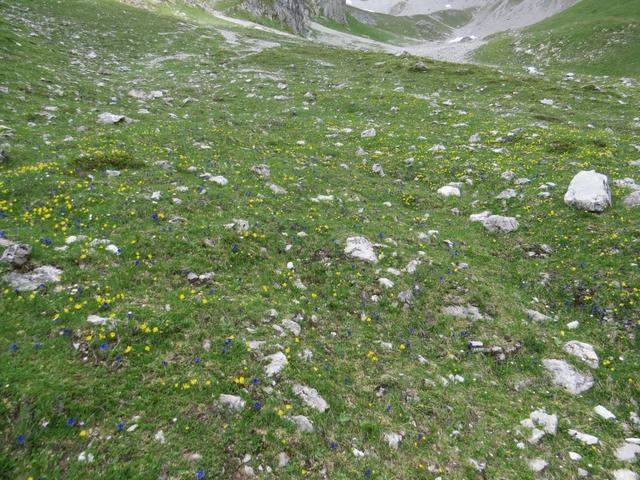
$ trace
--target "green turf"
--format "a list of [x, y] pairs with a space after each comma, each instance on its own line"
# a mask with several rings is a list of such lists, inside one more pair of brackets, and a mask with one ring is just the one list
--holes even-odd
[[481, 62], [500, 65], [531, 65], [547, 67], [557, 70], [568, 70], [595, 75], [632, 76], [640, 76], [640, 2], [636, 0], [582, 0], [571, 8], [527, 28], [521, 32], [496, 35], [489, 43], [475, 52], [475, 59]]
[[[415, 57], [338, 50], [305, 41], [224, 25], [227, 42], [218, 30], [219, 20], [138, 9], [110, 0], [0, 1], [0, 142], [9, 159], [0, 165], [0, 230], [5, 237], [32, 245], [34, 265], [53, 265], [65, 270], [60, 284], [21, 294], [2, 281], [0, 285], [0, 478], [193, 479], [201, 471], [207, 479], [244, 479], [240, 464], [246, 455], [258, 478], [534, 479], [526, 460], [539, 457], [550, 461], [546, 479], [578, 478], [577, 468], [587, 468], [595, 478], [609, 478], [612, 469], [625, 467], [612, 456], [624, 438], [640, 434], [628, 419], [639, 407], [639, 215], [621, 205], [627, 189], [613, 186], [614, 206], [599, 216], [565, 206], [562, 194], [576, 171], [593, 168], [609, 175], [610, 180], [639, 176], [631, 161], [638, 160], [637, 89], [613, 79], [582, 77], [579, 84], [551, 74], [541, 80], [486, 68], [429, 62], [427, 72], [414, 72]], [[593, 344], [601, 359], [593, 388], [577, 398], [552, 385], [540, 362], [545, 358], [564, 358], [584, 372], [590, 368], [562, 351], [563, 342], [575, 339]], [[521, 450], [518, 424], [538, 407], [560, 416], [559, 432]], [[510, 234], [490, 234], [467, 216], [486, 210], [519, 218], [520, 229]], [[362, 234], [377, 244], [378, 265], [367, 264], [344, 256], [346, 237]], [[316, 388], [331, 406], [324, 414], [308, 408], [291, 390], [297, 382]], [[503, 361], [468, 351], [470, 339], [504, 347], [523, 345]], [[489, 319], [472, 321], [442, 314], [445, 305], [475, 304]], [[266, 378], [261, 355], [284, 352], [290, 362], [277, 378]], [[215, 403], [221, 393], [239, 395], [248, 403], [242, 413], [230, 414]], [[567, 435], [570, 427], [600, 437], [601, 445], [586, 447]], [[302, 414], [314, 421], [314, 433], [298, 433], [286, 416]], [[435, 190], [452, 181], [463, 182], [461, 198], [442, 199]], [[527, 259], [529, 245], [549, 243], [555, 251], [547, 258]], [[99, 126], [102, 111], [128, 115], [134, 122]], [[131, 89], [163, 91], [163, 97], [141, 103], [127, 94]], [[296, 317], [301, 334], [278, 334], [272, 326]], [[518, 188], [499, 177], [508, 168], [532, 182]], [[549, 323], [530, 322], [523, 311], [532, 308], [557, 318]], [[599, 403], [613, 411], [620, 421], [604, 422], [592, 412]], [[396, 451], [384, 443], [383, 432], [403, 432], [404, 438]], [[86, 320], [91, 313], [114, 319], [114, 327], [93, 327]], [[414, 303], [404, 308], [396, 295], [416, 286]], [[523, 197], [501, 202], [494, 195], [511, 186]], [[242, 234], [223, 225], [245, 218], [251, 227]], [[216, 274], [204, 283], [190, 284], [188, 272]], [[117, 256], [91, 241], [106, 238], [121, 250]], [[556, 182], [550, 199], [537, 197], [541, 183]], [[262, 180], [250, 168], [268, 163], [271, 180]], [[414, 274], [393, 274], [415, 259], [422, 261]], [[206, 172], [228, 178], [222, 187], [199, 176]], [[266, 340], [263, 352], [248, 349], [246, 341]], [[475, 473], [470, 458], [487, 464], [484, 474]], [[281, 451], [291, 458], [285, 469], [276, 467]], [[464, 383], [441, 384], [450, 375], [463, 375]], [[395, 281], [391, 290], [379, 286], [380, 276]], [[77, 461], [81, 451], [94, 456], [92, 464]], [[64, 245], [70, 235], [85, 235], [87, 240]], [[568, 461], [568, 451], [580, 452], [583, 462]], [[361, 138], [360, 132], [375, 126], [375, 138]], [[318, 194], [333, 195], [333, 202], [315, 203]], [[277, 184], [288, 192], [277, 196], [267, 183]], [[383, 165], [385, 177], [372, 173], [374, 163]], [[482, 137], [477, 147], [467, 141], [476, 132]], [[105, 169], [120, 169], [120, 177], [107, 177]], [[311, 361], [300, 358], [306, 348], [314, 352]], [[545, 97], [556, 100], [553, 108], [539, 103]], [[581, 326], [573, 332], [565, 325], [575, 319]], [[162, 429], [166, 443], [153, 437]], [[0, 278], [11, 269], [1, 263]]]

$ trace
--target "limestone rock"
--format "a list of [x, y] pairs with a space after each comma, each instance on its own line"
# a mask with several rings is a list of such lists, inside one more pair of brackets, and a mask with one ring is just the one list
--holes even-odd
[[293, 385], [293, 390], [294, 394], [300, 398], [307, 405], [312, 408], [321, 412], [326, 411], [329, 407], [328, 403], [321, 397], [316, 389], [306, 386], [298, 384]]
[[361, 236], [347, 237], [344, 253], [349, 257], [373, 263], [377, 263], [378, 260], [374, 250], [373, 245], [369, 240]]
[[243, 410], [245, 406], [245, 401], [241, 397], [233, 395], [225, 394], [221, 394], [218, 400], [218, 404], [235, 412], [239, 412]]
[[553, 383], [563, 388], [573, 395], [577, 395], [588, 390], [593, 386], [594, 382], [592, 375], [589, 373], [584, 374], [580, 372], [564, 360], [550, 359], [546, 359], [542, 362], [544, 367], [552, 376]]
[[59, 282], [63, 271], [55, 267], [49, 266], [43, 266], [26, 273], [12, 272], [4, 276], [4, 280], [10, 284], [14, 288], [19, 291], [32, 291], [37, 289], [42, 285], [49, 283], [55, 283]]
[[519, 226], [518, 221], [513, 217], [509, 217], [497, 215], [491, 215], [482, 221], [483, 226], [490, 232], [498, 232], [509, 233], [517, 230]]
[[32, 250], [32, 246], [25, 244], [14, 244], [7, 247], [0, 258], [0, 262], [1, 261], [8, 264], [13, 268], [17, 269], [21, 268], [29, 261]]
[[573, 206], [579, 209], [591, 212], [602, 212], [608, 208], [612, 203], [610, 190], [607, 176], [596, 172], [592, 171], [581, 171], [573, 178], [563, 199], [567, 205]]
[[277, 352], [277, 353], [267, 356], [263, 359], [269, 363], [265, 367], [265, 373], [267, 377], [272, 377], [280, 373], [285, 367], [289, 363], [285, 354], [281, 352]]
[[566, 343], [563, 348], [565, 352], [578, 358], [592, 368], [599, 368], [599, 359], [592, 345], [574, 340]]

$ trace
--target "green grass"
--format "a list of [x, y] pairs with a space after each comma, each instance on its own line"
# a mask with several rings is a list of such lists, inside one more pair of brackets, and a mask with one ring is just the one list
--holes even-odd
[[582, 0], [574, 6], [558, 14], [525, 29], [519, 34], [500, 34], [476, 52], [475, 57], [478, 61], [492, 64], [521, 66], [526, 65], [547, 66], [554, 69], [573, 70], [580, 73], [621, 76], [627, 75], [640, 76], [640, 64], [637, 60], [640, 56], [640, 3], [636, 0], [613, 0], [604, 2], [596, 0]]
[[[136, 9], [111, 0], [67, 0], [62, 2], [0, 1], [0, 85], [9, 91], [0, 95], [1, 143], [11, 159], [0, 166], [0, 230], [7, 238], [33, 245], [33, 263], [63, 268], [62, 283], [19, 294], [2, 280], [0, 291], [0, 478], [193, 479], [201, 469], [208, 478], [244, 478], [238, 471], [246, 453], [259, 478], [406, 479], [475, 479], [469, 458], [487, 463], [485, 478], [533, 479], [525, 460], [539, 456], [549, 461], [548, 479], [577, 478], [577, 467], [589, 468], [595, 478], [608, 478], [610, 470], [623, 467], [612, 454], [625, 437], [639, 436], [638, 427], [623, 428], [640, 395], [638, 214], [621, 206], [627, 190], [613, 186], [614, 207], [599, 216], [565, 207], [561, 195], [577, 170], [595, 168], [613, 179], [635, 177], [638, 90], [608, 79], [588, 77], [583, 83], [563, 82], [560, 77], [531, 78], [479, 67], [430, 62], [428, 72], [411, 72], [416, 58], [350, 51], [224, 26], [239, 35], [239, 44], [226, 43], [213, 22]], [[588, 368], [562, 351], [563, 343], [574, 338], [593, 344], [601, 359], [594, 388], [577, 398], [552, 385], [540, 364], [543, 358], [565, 358], [584, 372]], [[523, 450], [517, 449], [519, 422], [538, 407], [560, 416], [559, 433]], [[520, 230], [508, 235], [491, 235], [467, 217], [485, 209], [519, 218]], [[344, 257], [345, 238], [356, 233], [378, 243], [379, 264], [369, 265]], [[264, 354], [286, 352], [290, 362], [277, 379], [266, 378], [260, 352], [247, 350], [248, 340], [265, 340]], [[311, 410], [291, 393], [295, 382], [315, 387], [331, 406], [324, 414]], [[469, 339], [507, 347], [519, 342], [523, 345], [503, 362], [467, 350]], [[532, 182], [517, 189], [524, 197], [502, 202], [493, 197], [511, 185], [499, 177], [508, 168]], [[442, 306], [471, 303], [492, 319], [473, 321], [443, 316]], [[240, 414], [229, 414], [215, 405], [222, 393], [240, 395], [248, 404]], [[298, 433], [282, 413], [307, 415], [315, 424], [314, 433]], [[271, 167], [271, 181], [288, 192], [277, 196], [250, 168], [264, 162]], [[301, 335], [278, 335], [272, 325], [300, 314]], [[434, 192], [450, 181], [466, 182], [461, 199], [442, 199]], [[571, 427], [600, 437], [601, 445], [589, 449], [567, 436]], [[130, 89], [163, 90], [163, 97], [141, 104], [126, 94]], [[526, 247], [547, 242], [555, 251], [546, 259], [526, 259]], [[99, 125], [96, 116], [105, 111], [132, 117], [131, 124]], [[540, 325], [526, 320], [527, 307], [555, 315], [559, 321]], [[620, 422], [599, 421], [591, 409], [600, 403], [615, 412]], [[381, 437], [387, 432], [405, 432], [398, 451], [390, 449]], [[114, 327], [93, 327], [86, 320], [91, 313], [114, 319]], [[416, 287], [415, 302], [406, 308], [397, 303], [398, 292]], [[215, 272], [213, 279], [196, 285], [186, 280], [188, 272]], [[387, 268], [403, 269], [414, 258], [423, 261], [414, 274], [393, 275]], [[241, 234], [223, 226], [237, 219], [249, 220], [250, 230]], [[121, 248], [118, 257], [91, 241], [104, 238]], [[199, 177], [204, 172], [227, 177], [224, 188]], [[538, 198], [540, 184], [556, 182], [550, 199]], [[461, 374], [465, 383], [442, 385], [438, 377]], [[285, 469], [277, 469], [277, 455], [284, 450], [291, 459]], [[377, 137], [363, 140], [359, 133], [375, 125]], [[318, 194], [335, 195], [332, 203], [314, 203]], [[583, 462], [568, 462], [569, 450], [583, 454]], [[92, 463], [77, 462], [82, 451], [95, 455]], [[380, 276], [394, 280], [390, 290], [379, 287]], [[480, 147], [469, 147], [468, 137], [480, 133]], [[69, 235], [85, 235], [87, 239], [66, 246]], [[372, 164], [381, 163], [387, 176], [372, 174]], [[107, 177], [102, 169], [121, 168], [119, 177]], [[542, 98], [554, 98], [558, 108], [540, 105]], [[299, 358], [305, 348], [314, 352], [311, 362]], [[581, 321], [576, 332], [564, 327], [571, 320]], [[352, 448], [370, 452], [365, 458], [355, 458]], [[170, 171], [155, 165], [159, 160], [172, 163]], [[438, 229], [431, 241], [418, 234]], [[267, 40], [281, 46], [259, 51]], [[431, 152], [435, 143], [447, 146], [444, 152]], [[269, 320], [269, 309], [278, 310], [278, 320]], [[153, 439], [163, 429], [166, 444]]]

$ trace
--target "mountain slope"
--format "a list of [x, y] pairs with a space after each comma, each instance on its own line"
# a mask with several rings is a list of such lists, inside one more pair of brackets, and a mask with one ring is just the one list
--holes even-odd
[[583, 0], [571, 8], [519, 32], [505, 34], [497, 37], [476, 52], [475, 58], [482, 62], [513, 65], [534, 65], [540, 67], [549, 67], [603, 75], [627, 75], [640, 76], [640, 0], [612, 0], [604, 2], [596, 0]]
[[[481, 67], [428, 61], [410, 56], [343, 50], [247, 23], [240, 25], [176, 1], [149, 11], [110, 0], [0, 0], [0, 335], [0, 479], [225, 479], [237, 480], [536, 479], [529, 462], [546, 461], [544, 476], [550, 480], [578, 479], [587, 469], [593, 478], [611, 478], [614, 470], [638, 468], [615, 457], [626, 438], [638, 437], [640, 261], [637, 212], [622, 203], [640, 183], [637, 107], [639, 87], [606, 78], [515, 75]], [[563, 196], [576, 172], [592, 169], [608, 174], [614, 204], [600, 215], [566, 206]], [[547, 368], [552, 359], [561, 361], [587, 389], [579, 396], [556, 384]], [[488, 210], [514, 230], [493, 232], [469, 216]], [[531, 429], [549, 415], [557, 415], [557, 428]], [[597, 445], [583, 444], [573, 430], [597, 436]], [[617, 417], [604, 420], [593, 410], [600, 404]], [[584, 357], [590, 345], [599, 358]]]

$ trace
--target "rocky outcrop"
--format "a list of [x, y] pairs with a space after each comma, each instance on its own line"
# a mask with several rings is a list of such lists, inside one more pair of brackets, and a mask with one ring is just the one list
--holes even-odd
[[241, 5], [247, 11], [253, 15], [283, 22], [287, 24], [295, 33], [306, 33], [310, 19], [317, 16], [323, 16], [341, 23], [346, 23], [346, 4], [345, 0], [244, 0]]

